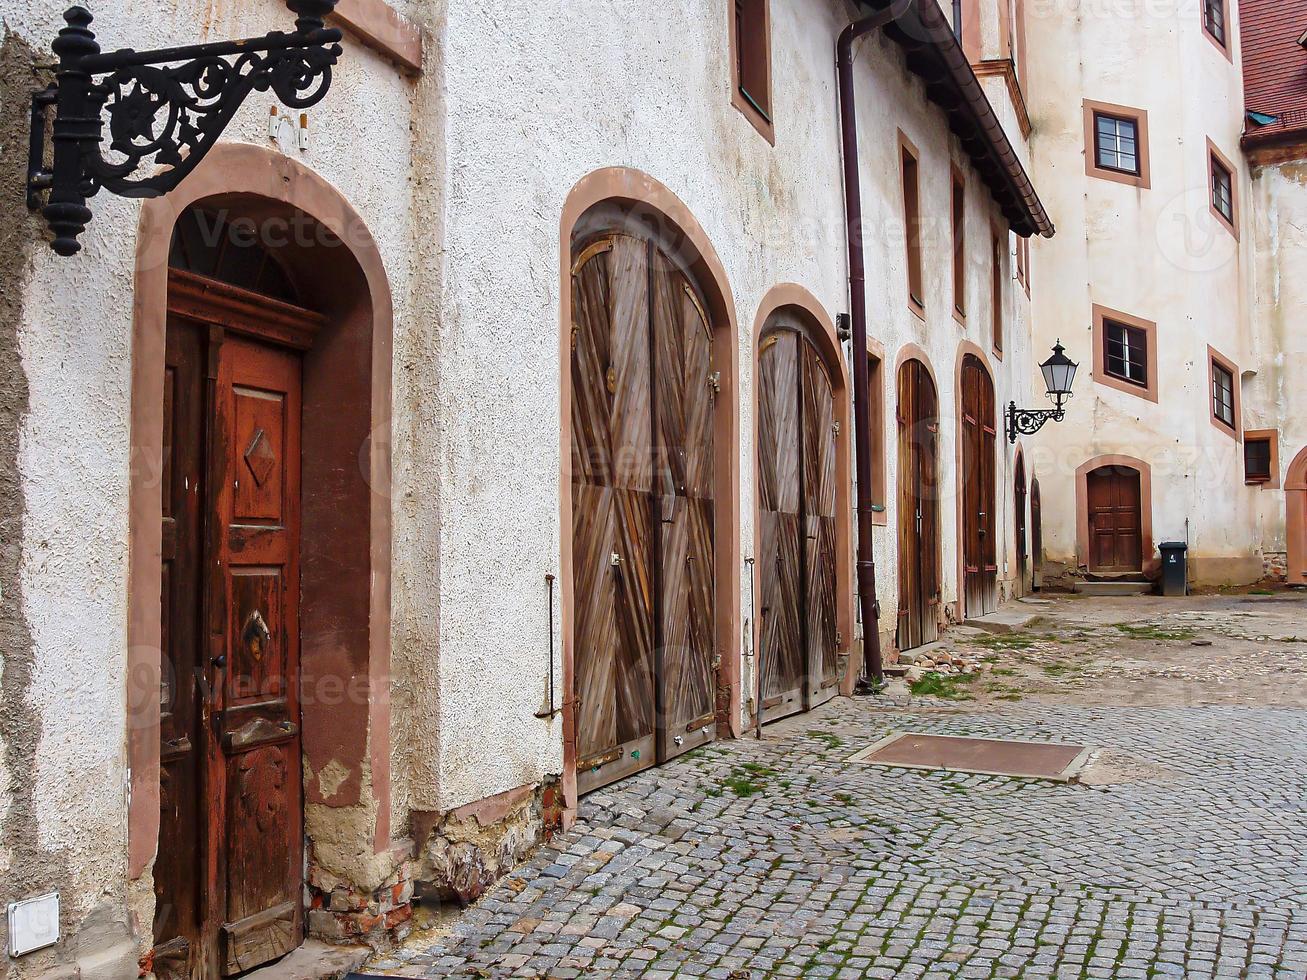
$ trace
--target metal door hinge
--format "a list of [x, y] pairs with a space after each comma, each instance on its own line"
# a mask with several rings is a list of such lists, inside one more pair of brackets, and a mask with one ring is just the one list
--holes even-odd
[[832, 430], [835, 437], [839, 437], [841, 430], [841, 424], [839, 420], [832, 421]]
[[720, 393], [721, 389], [721, 371], [710, 372], [707, 379], [709, 385], [715, 393]]

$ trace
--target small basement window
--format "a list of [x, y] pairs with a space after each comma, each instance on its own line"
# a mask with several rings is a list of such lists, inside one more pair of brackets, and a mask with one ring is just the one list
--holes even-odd
[[1246, 438], [1244, 445], [1244, 456], [1245, 482], [1249, 484], [1261, 484], [1270, 482], [1272, 475], [1272, 447], [1270, 438]]

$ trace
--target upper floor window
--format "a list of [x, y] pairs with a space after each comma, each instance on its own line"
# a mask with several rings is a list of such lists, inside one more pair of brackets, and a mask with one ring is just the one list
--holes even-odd
[[1144, 329], [1108, 319], [1104, 323], [1105, 341], [1105, 360], [1104, 369], [1109, 375], [1145, 388], [1148, 383], [1148, 362], [1147, 337]]
[[1203, 26], [1205, 31], [1214, 42], [1222, 49], [1228, 48], [1227, 38], [1228, 32], [1227, 10], [1225, 0], [1203, 0]]
[[732, 77], [732, 102], [747, 117], [765, 138], [774, 143], [772, 106], [769, 0], [733, 0], [729, 7], [731, 14]]
[[920, 316], [924, 310], [923, 266], [922, 255], [922, 224], [920, 208], [919, 153], [903, 133], [899, 133], [906, 248], [907, 274], [910, 307]]
[[1084, 104], [1086, 147], [1086, 168], [1089, 175], [1142, 187], [1149, 187], [1149, 169], [1147, 113], [1142, 110], [1086, 100]]
[[1210, 206], [1213, 213], [1232, 233], [1238, 236], [1237, 217], [1238, 206], [1234, 167], [1209, 139]]
[[1256, 484], [1265, 483], [1271, 481], [1271, 439], [1264, 438], [1247, 438], [1244, 443], [1245, 483]]
[[1095, 365], [1092, 378], [1099, 384], [1154, 402], [1158, 402], [1158, 377], [1155, 323], [1120, 311], [1110, 309], [1096, 304], [1093, 308], [1093, 345]]
[[1230, 428], [1234, 428], [1236, 424], [1234, 374], [1226, 366], [1214, 360], [1212, 364], [1212, 386], [1213, 414], [1216, 419]]
[[992, 309], [993, 325], [992, 346], [995, 353], [1001, 357], [1004, 347], [1003, 317], [1004, 313], [1003, 294], [1004, 277], [1003, 262], [1005, 255], [1005, 237], [995, 231], [992, 240]]
[[966, 284], [965, 237], [965, 181], [961, 173], [954, 168], [952, 179], [952, 232], [953, 246], [952, 269], [954, 312], [959, 319], [965, 319], [966, 312], [965, 288]]

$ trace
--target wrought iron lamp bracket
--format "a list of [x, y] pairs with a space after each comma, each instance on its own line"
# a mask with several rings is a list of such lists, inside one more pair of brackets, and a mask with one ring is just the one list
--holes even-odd
[[1015, 444], [1019, 435], [1033, 435], [1039, 431], [1050, 421], [1057, 423], [1064, 421], [1066, 414], [1063, 398], [1059, 397], [1055, 409], [1030, 410], [1019, 409], [1015, 401], [1010, 402], [1007, 415], [1007, 430], [1010, 443]]
[[[128, 49], [103, 54], [91, 28], [92, 15], [80, 5], [68, 9], [52, 49], [58, 58], [54, 83], [32, 96], [27, 195], [28, 208], [40, 210], [54, 236], [52, 248], [67, 257], [81, 250], [77, 239], [93, 215], [85, 202], [102, 189], [124, 197], [153, 198], [171, 191], [199, 164], [252, 92], [272, 91], [288, 108], [305, 109], [324, 99], [332, 81], [332, 68], [341, 54], [341, 31], [323, 25], [338, 0], [286, 0], [297, 16], [294, 32], [272, 32], [262, 37], [138, 52]], [[51, 165], [46, 164], [48, 130]]]

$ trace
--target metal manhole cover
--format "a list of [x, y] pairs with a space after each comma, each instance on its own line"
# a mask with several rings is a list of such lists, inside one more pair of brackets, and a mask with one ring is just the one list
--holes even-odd
[[889, 767], [955, 771], [968, 773], [1070, 782], [1078, 775], [1092, 750], [1082, 745], [1005, 739], [991, 739], [906, 732], [898, 731], [850, 757], [848, 761]]

